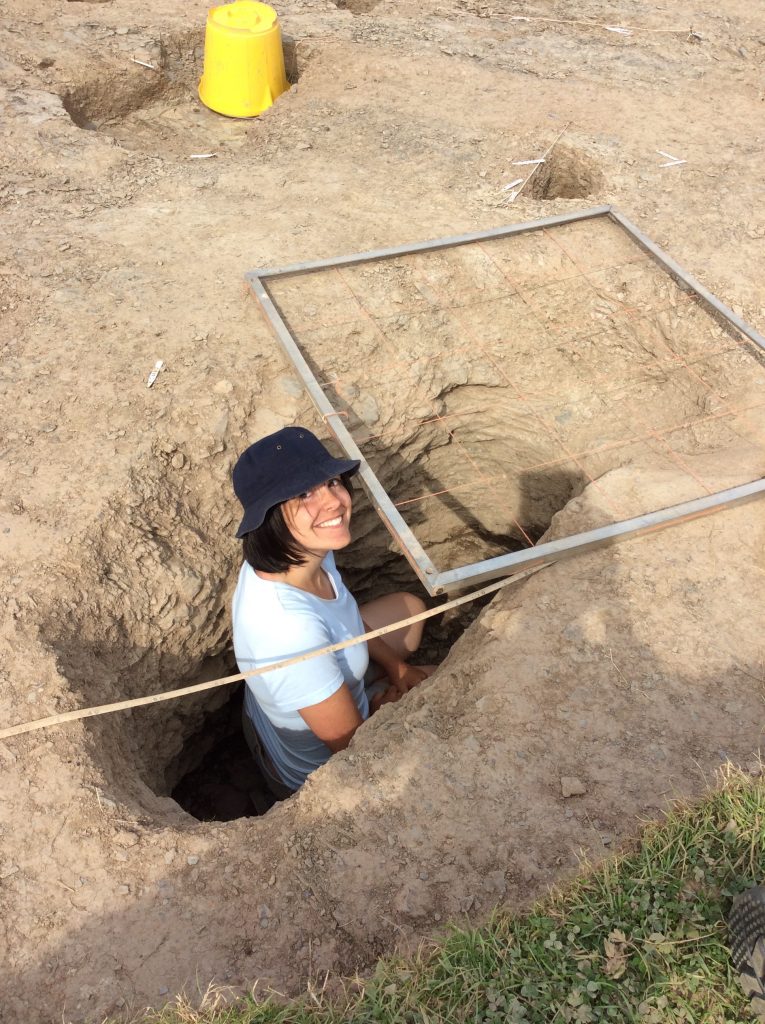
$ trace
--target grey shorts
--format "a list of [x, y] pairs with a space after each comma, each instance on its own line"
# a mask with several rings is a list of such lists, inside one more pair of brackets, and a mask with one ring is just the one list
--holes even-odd
[[253, 757], [271, 792], [277, 800], [284, 800], [295, 792], [279, 778], [269, 756], [265, 750], [255, 727], [244, 708], [242, 712], [242, 726], [245, 739]]
[[[242, 712], [242, 727], [245, 738], [252, 755], [273, 795], [280, 800], [292, 795], [294, 791], [283, 782], [262, 743], [255, 726], [244, 708]], [[370, 661], [369, 665], [364, 677], [364, 688], [369, 702], [378, 693], [383, 692], [387, 689], [388, 683], [384, 670], [375, 661]]]

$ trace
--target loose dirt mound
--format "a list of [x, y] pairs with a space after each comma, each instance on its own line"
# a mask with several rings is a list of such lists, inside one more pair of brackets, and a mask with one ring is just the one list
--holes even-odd
[[[198, 107], [194, 94], [206, 4], [162, 0], [139, 12], [125, 0], [96, 4], [5, 1], [0, 28], [0, 104], [3, 114], [0, 262], [0, 604], [0, 724], [158, 690], [213, 670], [228, 648], [228, 599], [239, 559], [228, 473], [238, 451], [254, 437], [312, 414], [241, 282], [245, 270], [529, 219], [595, 202], [614, 202], [700, 279], [762, 329], [762, 185], [756, 170], [764, 25], [750, 4], [636, 15], [628, 5], [543, 6], [514, 16], [482, 4], [294, 4], [281, 12], [300, 82], [257, 122], [227, 122]], [[754, 504], [543, 571], [484, 610], [430, 684], [380, 715], [294, 799], [262, 816], [205, 824], [185, 814], [169, 794], [189, 765], [185, 745], [227, 695], [109, 717], [0, 744], [4, 798], [0, 812], [0, 995], [8, 1021], [84, 1019], [154, 1003], [213, 979], [236, 990], [256, 980], [293, 993], [324, 971], [366, 969], [380, 953], [431, 934], [452, 917], [478, 918], [499, 900], [518, 907], [575, 867], [580, 850], [602, 857], [676, 795], [697, 793], [721, 758], [749, 762], [760, 738], [764, 512]], [[553, 519], [552, 531], [604, 522], [606, 495], [633, 512], [685, 497], [680, 480], [645, 464], [615, 470], [577, 496]], [[415, 585], [372, 513], [361, 510], [348, 573], [362, 597], [378, 586]], [[539, 156], [567, 124], [554, 159], [511, 206], [502, 187], [518, 175], [512, 161]], [[733, 437], [723, 453], [695, 463], [721, 487], [743, 456]], [[688, 159], [684, 166], [662, 169], [658, 148]], [[145, 378], [158, 358], [166, 365], [150, 391]], [[634, 27], [629, 36], [605, 30], [616, 23]]]

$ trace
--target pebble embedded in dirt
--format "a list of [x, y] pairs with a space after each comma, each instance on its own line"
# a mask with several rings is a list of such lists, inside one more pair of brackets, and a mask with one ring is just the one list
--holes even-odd
[[566, 799], [575, 796], [586, 795], [587, 789], [584, 783], [579, 778], [571, 776], [565, 776], [560, 778], [560, 784], [562, 796]]

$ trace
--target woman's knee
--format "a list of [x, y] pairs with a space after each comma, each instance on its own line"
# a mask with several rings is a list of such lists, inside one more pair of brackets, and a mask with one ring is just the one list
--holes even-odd
[[[411, 655], [419, 648], [422, 638], [424, 624], [421, 620], [408, 626], [402, 639], [407, 654]], [[418, 595], [407, 592], [400, 592], [399, 596], [406, 611], [406, 617], [418, 615], [427, 609], [425, 603]]]
[[[364, 622], [374, 629], [386, 626], [421, 613], [427, 606], [419, 596], [408, 592], [401, 591], [392, 593], [377, 599], [361, 607], [361, 612]], [[422, 639], [423, 623], [417, 622], [401, 628], [383, 638], [401, 657], [408, 659], [418, 648]]]
[[417, 615], [426, 610], [425, 602], [419, 596], [409, 592], [398, 592], [398, 596], [404, 604], [409, 616]]

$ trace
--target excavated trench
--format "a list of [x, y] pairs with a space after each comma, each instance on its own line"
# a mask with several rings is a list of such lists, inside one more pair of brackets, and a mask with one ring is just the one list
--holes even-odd
[[[686, 460], [740, 443], [748, 422], [728, 424], [714, 414], [715, 389], [744, 397], [759, 387], [760, 366], [719, 324], [651, 264], [633, 253], [607, 223], [601, 238], [585, 235], [586, 224], [568, 227], [556, 241], [537, 235], [472, 252], [437, 254], [425, 268], [405, 261], [365, 265], [337, 275], [307, 275], [281, 283], [274, 297], [379, 479], [438, 568], [449, 569], [527, 546], [544, 535], [558, 511], [601, 475], [620, 466], [683, 469]], [[240, 546], [232, 537], [236, 503], [227, 483], [236, 454], [251, 442], [245, 418], [225, 439], [225, 459], [193, 461], [181, 480], [169, 450], [137, 469], [124, 498], [104, 514], [102, 531], [88, 548], [87, 571], [79, 574], [44, 630], [81, 705], [95, 704], [172, 689], [189, 681], [232, 673], [229, 602], [241, 560]], [[195, 818], [224, 820], [266, 812], [270, 802], [248, 756], [240, 728], [241, 684], [94, 720], [87, 727], [87, 746], [105, 792], [152, 819], [187, 827]], [[359, 489], [354, 503], [353, 542], [337, 561], [359, 603], [396, 589], [423, 591], [396, 543]], [[425, 662], [441, 661], [481, 609], [473, 604], [427, 623], [421, 655]], [[590, 263], [588, 288], [566, 263], [569, 251], [582, 251]], [[464, 304], [434, 309], [442, 295], [466, 296]], [[504, 265], [522, 294], [507, 293]]]
[[[217, 678], [237, 672], [230, 642], [229, 601], [240, 563], [240, 545], [230, 537], [235, 500], [220, 483], [200, 475], [197, 494], [180, 502], [172, 476], [157, 469], [139, 480], [129, 506], [114, 506], [105, 518], [110, 524], [92, 545], [88, 571], [73, 582], [44, 629], [53, 640], [60, 671], [77, 693], [76, 705], [99, 704]], [[86, 751], [100, 776], [99, 789], [106, 797], [128, 805], [139, 817], [186, 828], [194, 819], [223, 821], [266, 813], [273, 803], [245, 745], [241, 728], [242, 682], [189, 697], [90, 720], [86, 725]], [[354, 541], [338, 560], [347, 583], [361, 603], [398, 588], [425, 594], [416, 578], [359, 488], [355, 490]], [[428, 621], [420, 654], [423, 663], [441, 661], [481, 610], [481, 601]], [[475, 524], [464, 524], [436, 544], [443, 558], [463, 551]], [[555, 488], [546, 498], [549, 515], [559, 506], [561, 491]], [[236, 438], [229, 450], [239, 450], [250, 439]]]
[[[162, 785], [157, 795], [170, 797], [195, 819], [223, 821], [264, 814], [273, 806], [274, 800], [246, 744], [241, 726], [244, 683], [236, 683], [228, 690], [229, 695], [221, 704], [216, 697], [210, 700], [210, 710], [203, 711], [201, 723], [184, 737], [180, 751], [164, 768]], [[438, 663], [444, 659], [453, 645], [489, 600], [485, 597], [458, 614], [429, 621], [418, 658], [424, 663]], [[209, 658], [198, 680], [236, 673], [238, 669], [232, 656]]]
[[[229, 699], [219, 707], [205, 715], [200, 728], [186, 738], [179, 754], [165, 769], [165, 780], [177, 779], [168, 794], [191, 816], [200, 820], [232, 820], [237, 818], [264, 814], [273, 806], [274, 800], [246, 744], [241, 726], [244, 683], [238, 683]], [[229, 665], [226, 670], [229, 675], [237, 671], [235, 665]]]
[[[675, 293], [644, 264], [653, 293], [629, 264], [592, 295], [590, 311], [602, 331], [593, 337], [567, 333], [531, 356], [529, 329], [516, 296], [496, 298], [488, 315], [479, 304], [470, 308], [472, 322], [482, 327], [481, 347], [453, 337], [454, 322], [438, 312], [385, 315], [386, 339], [399, 339], [409, 362], [396, 364], [390, 351], [380, 353], [380, 334], [354, 320], [310, 332], [308, 351], [317, 373], [323, 368], [326, 336], [336, 357], [334, 394], [373, 469], [438, 568], [447, 569], [527, 546], [544, 535], [555, 515], [593, 479], [618, 466], [670, 466], [665, 449], [671, 444], [682, 459], [726, 448], [733, 436], [720, 418], [707, 416], [710, 395], [704, 376], [713, 368], [718, 387], [743, 391], [758, 384], [759, 367], [707, 315]], [[245, 427], [226, 441], [229, 463], [200, 472], [181, 501], [171, 463], [153, 465], [135, 480], [129, 503], [111, 510], [119, 530], [107, 528], [92, 548], [88, 596], [71, 606], [89, 611], [96, 594], [95, 616], [71, 612], [49, 627], [65, 678], [77, 681], [81, 702], [91, 704], [175, 688], [191, 680], [231, 673], [229, 604], [242, 554], [231, 536], [236, 502], [225, 483], [235, 455], [251, 441]], [[105, 790], [158, 819], [188, 825], [190, 818], [222, 820], [266, 812], [270, 801], [250, 762], [240, 729], [241, 687], [221, 689], [94, 721], [88, 727], [92, 759], [103, 773]], [[350, 588], [360, 603], [397, 588], [423, 592], [409, 565], [359, 489], [354, 502], [353, 542], [338, 560]], [[470, 606], [427, 624], [422, 655], [425, 662], [441, 661], [481, 609]], [[351, 283], [369, 302], [389, 295], [391, 267], [370, 267], [360, 270]], [[622, 305], [661, 299], [661, 313], [637, 322], [621, 317], [611, 296], [618, 289]], [[628, 432], [641, 424], [672, 425], [659, 444], [654, 434], [637, 444]], [[665, 350], [668, 343], [695, 360], [692, 376]], [[547, 289], [550, 304], [572, 298], [565, 281]], [[367, 377], [357, 385], [350, 382], [348, 368], [363, 360]], [[497, 319], [502, 310], [513, 313], [511, 334]], [[715, 356], [701, 358], [694, 349], [712, 344]], [[518, 398], [518, 386], [542, 398]], [[309, 296], [311, 279], [301, 279]], [[533, 413], [542, 403], [543, 419]]]
[[[184, 723], [173, 747], [174, 753], [164, 765], [155, 760], [151, 771], [144, 775], [157, 796], [172, 799], [194, 819], [223, 821], [264, 814], [273, 806], [274, 800], [250, 754], [241, 729], [244, 683], [240, 682], [210, 695], [199, 702], [196, 714], [183, 716]], [[361, 603], [396, 589], [404, 589], [425, 595], [414, 574], [402, 557], [392, 550], [389, 539], [362, 493], [357, 488], [355, 521], [366, 540], [358, 540], [338, 558], [344, 577]], [[487, 602], [486, 598], [427, 621], [418, 658], [422, 663], [440, 663]], [[238, 669], [231, 650], [228, 646], [225, 651], [206, 660], [191, 682], [201, 682], [237, 673]], [[183, 712], [179, 702], [167, 712], [167, 721], [155, 723], [154, 729], [172, 735]], [[378, 568], [370, 569], [368, 558], [370, 548], [380, 550]], [[445, 598], [429, 600], [430, 606], [445, 602]]]

